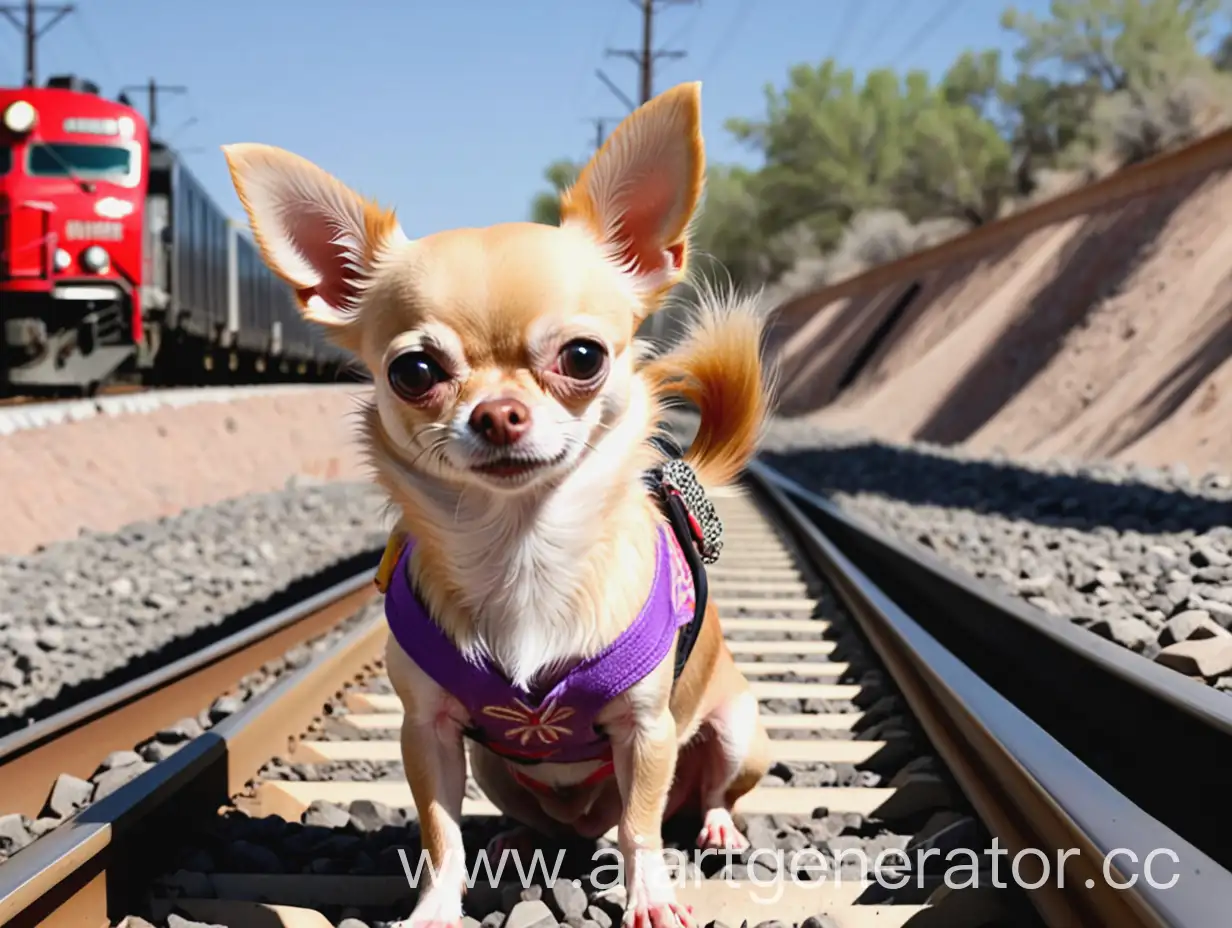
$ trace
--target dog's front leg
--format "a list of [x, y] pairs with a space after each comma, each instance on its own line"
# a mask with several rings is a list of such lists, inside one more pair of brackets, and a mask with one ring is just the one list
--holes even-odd
[[420, 861], [406, 860], [411, 872], [408, 878], [417, 876], [421, 880], [418, 901], [409, 919], [401, 923], [409, 928], [461, 928], [466, 878], [465, 851], [460, 824], [466, 781], [466, 762], [462, 731], [461, 707], [430, 681], [399, 651], [391, 646], [388, 663], [391, 679], [403, 700], [405, 714], [401, 732], [401, 751], [405, 770], [418, 813], [422, 848], [431, 866], [420, 866]]
[[618, 828], [618, 847], [623, 860], [628, 898], [624, 922], [633, 928], [672, 928], [693, 925], [692, 912], [678, 904], [672, 878], [663, 854], [662, 826], [668, 795], [673, 781], [678, 750], [676, 724], [669, 707], [670, 687], [648, 679], [621, 698], [621, 707], [607, 727], [612, 743], [614, 768], [622, 800], [622, 810]]

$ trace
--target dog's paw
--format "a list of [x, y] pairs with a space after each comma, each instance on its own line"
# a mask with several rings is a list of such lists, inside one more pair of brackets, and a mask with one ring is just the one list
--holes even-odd
[[695, 928], [696, 922], [691, 907], [678, 902], [669, 870], [662, 854], [639, 852], [634, 856], [627, 883], [628, 901], [623, 920], [623, 928]]
[[676, 901], [658, 902], [637, 901], [631, 900], [623, 918], [623, 928], [695, 928], [696, 922], [692, 908]]
[[700, 849], [727, 850], [741, 851], [751, 846], [749, 840], [736, 826], [729, 811], [722, 808], [708, 810], [696, 842]]

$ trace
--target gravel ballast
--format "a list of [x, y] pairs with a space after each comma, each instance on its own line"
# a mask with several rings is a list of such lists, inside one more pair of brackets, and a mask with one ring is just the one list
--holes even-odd
[[292, 485], [280, 491], [247, 496], [155, 521], [132, 524], [115, 533], [91, 534], [52, 544], [34, 554], [0, 558], [0, 735], [77, 702], [115, 674], [135, 669], [139, 659], [148, 663], [187, 645], [198, 649], [200, 634], [223, 628], [225, 619], [272, 598], [296, 581], [384, 546], [379, 493], [369, 484]]
[[[862, 684], [861, 707], [847, 700], [779, 699], [763, 701], [763, 714], [864, 711], [865, 720], [852, 731], [792, 731], [789, 737], [862, 738], [891, 742], [880, 762], [872, 765], [791, 762], [774, 764], [760, 785], [776, 789], [836, 786], [861, 788], [938, 783], [953, 802], [924, 800], [919, 808], [896, 820], [876, 820], [855, 813], [801, 808], [799, 815], [746, 815], [741, 823], [752, 847], [747, 851], [696, 857], [697, 822], [677, 819], [664, 830], [665, 843], [685, 858], [688, 880], [817, 880], [821, 868], [854, 879], [862, 861], [875, 861], [885, 851], [889, 867], [899, 863], [894, 851], [916, 851], [939, 839], [947, 848], [959, 844], [976, 849], [987, 846], [989, 838], [973, 817], [882, 671], [876, 667], [829, 590], [821, 592], [822, 617], [830, 620], [838, 658], [806, 658], [849, 662], [849, 679]], [[209, 831], [188, 838], [155, 888], [153, 899], [173, 900], [179, 894], [210, 895], [212, 873], [250, 873], [405, 877], [401, 851], [413, 865], [421, 853], [416, 808], [394, 808], [363, 798], [344, 804], [315, 801], [295, 823], [272, 817], [255, 821], [240, 814], [227, 815], [215, 821]], [[536, 886], [505, 885], [498, 893], [469, 894], [467, 925], [589, 928], [620, 923], [624, 890], [606, 887], [609, 877], [595, 868], [611, 861], [609, 840], [562, 845], [537, 843], [548, 871], [559, 865], [554, 884], [541, 869]], [[298, 781], [406, 781], [400, 761], [365, 761], [306, 764], [273, 759], [259, 772], [259, 779]], [[326, 906], [320, 911], [335, 924], [352, 928], [384, 926], [409, 916], [409, 909], [357, 901], [349, 908]], [[397, 730], [365, 731], [346, 725], [347, 710], [337, 700], [309, 738], [396, 740]], [[505, 818], [467, 818], [462, 830], [470, 863], [494, 836], [514, 824]], [[362, 686], [364, 691], [388, 693], [388, 679], [379, 675]], [[801, 928], [823, 928], [832, 923], [820, 916], [801, 922]], [[776, 633], [741, 632], [738, 638], [780, 638]], [[767, 906], [764, 925], [788, 925], [774, 920], [773, 906]], [[468, 782], [467, 795], [478, 797], [476, 785]], [[773, 607], [752, 612], [773, 615]]]
[[933, 446], [889, 444], [856, 436], [827, 434], [803, 422], [777, 422], [762, 445], [765, 463], [899, 539], [927, 548], [948, 563], [1022, 599], [1046, 614], [1070, 621], [1157, 662], [1226, 691], [1232, 690], [1232, 478], [1219, 474], [1191, 476], [1181, 467], [1163, 470], [1108, 463], [1018, 462], [1002, 458], [980, 458]]
[[92, 804], [101, 800], [163, 760], [171, 756], [218, 723], [240, 711], [247, 703], [263, 694], [287, 675], [296, 672], [333, 647], [360, 624], [383, 620], [383, 599], [368, 604], [324, 633], [290, 650], [238, 681], [232, 692], [222, 695], [195, 717], [186, 717], [158, 731], [126, 750], [114, 751], [103, 760], [88, 780], [64, 773], [50, 787], [47, 801], [41, 815], [33, 820], [15, 813], [6, 813], [0, 796], [0, 863], [55, 829]]

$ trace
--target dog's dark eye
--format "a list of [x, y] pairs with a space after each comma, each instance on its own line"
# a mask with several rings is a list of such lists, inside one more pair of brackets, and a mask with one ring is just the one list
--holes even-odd
[[559, 367], [562, 374], [571, 379], [581, 381], [590, 381], [602, 371], [606, 356], [602, 345], [587, 339], [577, 339], [566, 344], [562, 349], [559, 356]]
[[388, 367], [388, 380], [392, 389], [400, 398], [410, 401], [421, 399], [438, 384], [448, 379], [448, 375], [430, 354], [420, 351], [411, 351], [395, 357]]

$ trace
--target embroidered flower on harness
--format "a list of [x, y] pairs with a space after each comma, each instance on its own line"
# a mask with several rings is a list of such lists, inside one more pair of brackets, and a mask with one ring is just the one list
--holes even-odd
[[511, 706], [485, 706], [482, 710], [484, 715], [510, 722], [521, 723], [505, 730], [504, 735], [507, 739], [518, 739], [523, 746], [527, 745], [532, 737], [537, 737], [540, 744], [552, 744], [558, 741], [560, 737], [572, 735], [572, 729], [558, 723], [569, 718], [575, 713], [572, 707], [559, 707], [554, 699], [537, 712], [515, 697]]

